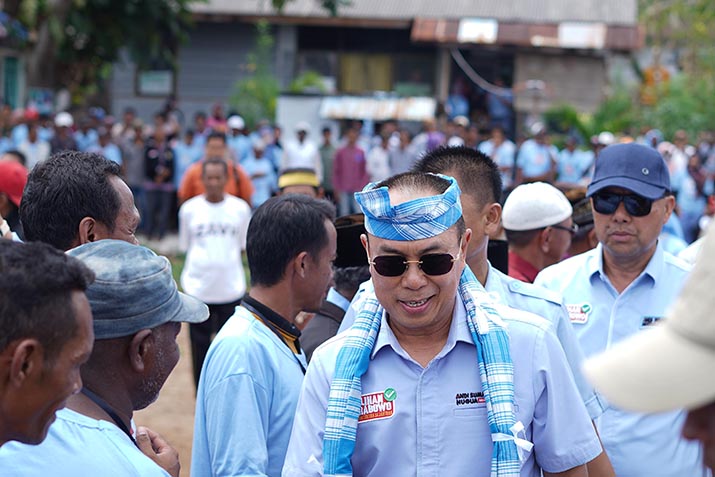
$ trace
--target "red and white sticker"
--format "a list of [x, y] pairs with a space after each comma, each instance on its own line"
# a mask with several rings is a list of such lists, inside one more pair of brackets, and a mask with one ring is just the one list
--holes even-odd
[[389, 388], [384, 391], [361, 395], [361, 410], [358, 422], [362, 422], [386, 419], [393, 416], [395, 409], [396, 392], [393, 388]]
[[567, 309], [569, 317], [571, 323], [581, 324], [585, 324], [587, 322], [592, 309], [591, 305], [588, 303], [583, 303], [581, 304], [566, 304]]

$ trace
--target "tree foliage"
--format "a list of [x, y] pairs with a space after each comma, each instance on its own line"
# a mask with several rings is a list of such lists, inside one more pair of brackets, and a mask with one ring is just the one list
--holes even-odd
[[126, 48], [132, 58], [140, 68], [172, 68], [175, 64], [175, 56], [179, 43], [185, 39], [190, 23], [189, 0], [23, 0], [5, 2], [2, 7], [10, 14], [16, 16], [33, 34], [35, 41], [30, 54], [28, 69], [28, 83], [32, 86], [56, 88], [62, 85], [74, 92], [94, 85], [108, 75], [112, 64], [117, 60], [122, 49]]
[[259, 21], [256, 26], [256, 45], [254, 50], [248, 54], [247, 73], [250, 73], [247, 77], [236, 82], [233, 93], [229, 101], [230, 105], [237, 110], [250, 128], [262, 119], [274, 120], [277, 101], [280, 90], [279, 83], [273, 74], [271, 66], [273, 59], [273, 46], [275, 41], [271, 32], [270, 25], [265, 21]]
[[646, 29], [646, 41], [651, 46], [662, 49], [677, 50], [680, 54], [681, 66], [686, 73], [694, 76], [698, 75], [715, 73], [715, 11], [712, 0], [639, 0], [640, 23]]
[[[352, 2], [349, 0], [316, 0], [321, 6], [325, 10], [332, 16], [334, 17], [338, 15], [338, 11], [340, 7], [349, 6]], [[295, 0], [271, 0], [274, 9], [280, 13], [282, 12], [286, 4]]]

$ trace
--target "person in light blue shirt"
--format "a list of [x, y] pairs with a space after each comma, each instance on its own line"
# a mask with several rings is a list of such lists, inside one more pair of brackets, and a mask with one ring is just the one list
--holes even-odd
[[28, 126], [24, 123], [20, 123], [13, 127], [11, 131], [11, 137], [14, 148], [17, 148], [21, 144], [27, 140], [28, 134]]
[[192, 477], [221, 476], [279, 476], [283, 465], [298, 397], [306, 366], [306, 359], [299, 341], [300, 332], [294, 323], [299, 311], [317, 312], [333, 275], [331, 264], [335, 257], [336, 233], [333, 224], [335, 210], [331, 204], [303, 195], [291, 194], [270, 199], [255, 211], [247, 232], [246, 245], [251, 281], [250, 291], [214, 339], [207, 353], [200, 376], [196, 404], [191, 473]]
[[111, 134], [110, 131], [104, 128], [100, 128], [98, 132], [98, 144], [95, 146], [91, 146], [87, 152], [91, 152], [100, 154], [106, 158], [122, 166], [123, 162], [121, 151], [117, 145], [112, 142]]
[[517, 155], [516, 163], [517, 171], [517, 185], [522, 182], [552, 182], [554, 178], [556, 169], [556, 159], [554, 150], [547, 142], [546, 130], [542, 126], [537, 126], [534, 137], [525, 141], [521, 146]]
[[202, 322], [208, 317], [208, 309], [203, 303], [178, 291], [172, 276], [170, 261], [137, 244], [111, 239], [99, 239], [66, 251], [67, 255], [77, 258], [95, 274], [96, 280], [85, 290], [92, 317], [92, 322], [94, 345], [85, 351], [85, 363], [73, 369], [77, 376], [75, 392], [55, 407], [66, 404], [67, 408], [60, 411], [45, 440], [35, 446], [13, 443], [0, 447], [0, 467], [3, 475], [18, 477], [53, 476], [118, 476], [179, 477], [180, 465], [178, 454], [161, 436], [148, 429], [134, 426], [133, 413], [146, 407], [156, 400], [162, 386], [179, 360], [179, 352], [176, 337], [181, 329], [181, 322]]
[[227, 119], [227, 125], [229, 132], [227, 135], [227, 144], [234, 156], [235, 161], [242, 164], [248, 157], [251, 152], [253, 139], [249, 136], [243, 134], [243, 132], [245, 125], [244, 119], [237, 115], [233, 115]]
[[278, 189], [278, 180], [272, 163], [265, 153], [266, 145], [261, 139], [256, 139], [253, 144], [252, 150], [244, 160], [242, 166], [249, 176], [254, 187], [254, 192], [251, 199], [251, 203], [255, 209], [262, 204], [272, 196]]
[[74, 133], [74, 137], [78, 150], [84, 152], [89, 150], [89, 149], [98, 145], [98, 136], [97, 131], [91, 128], [91, 120], [88, 118], [84, 118], [79, 122], [80, 128]]
[[[416, 164], [416, 170], [423, 172], [444, 173], [455, 178], [462, 189], [462, 206], [466, 224], [472, 231], [472, 238], [467, 255], [467, 262], [477, 278], [494, 299], [513, 308], [530, 312], [547, 319], [562, 346], [582, 399], [592, 418], [598, 417], [605, 409], [605, 405], [584, 378], [580, 370], [583, 356], [576, 337], [569, 323], [567, 313], [560, 295], [549, 290], [514, 279], [494, 268], [487, 260], [489, 235], [495, 231], [501, 220], [501, 207], [498, 201], [501, 191], [499, 170], [494, 161], [482, 154], [466, 148], [451, 148], [431, 152]], [[364, 292], [374, 289], [369, 281], [361, 286], [341, 325], [339, 332], [345, 331], [353, 324], [361, 296]]]
[[505, 137], [504, 130], [499, 127], [492, 128], [492, 136], [489, 140], [481, 142], [478, 147], [478, 150], [491, 158], [498, 166], [501, 173], [502, 188], [507, 189], [511, 188], [513, 181], [516, 147], [513, 142]]
[[683, 230], [685, 240], [687, 244], [692, 243], [698, 236], [700, 230], [698, 223], [705, 211], [707, 203], [707, 196], [713, 193], [713, 181], [708, 179], [704, 169], [700, 166], [698, 157], [694, 156], [689, 159], [689, 163], [687, 168], [682, 174], [679, 191], [677, 197], [677, 203], [679, 211], [679, 217]]
[[185, 131], [183, 139], [174, 143], [173, 147], [176, 157], [174, 179], [174, 184], [178, 191], [185, 174], [189, 167], [200, 160], [203, 154], [203, 150], [195, 140], [194, 131], [189, 129]]
[[590, 167], [593, 160], [593, 154], [589, 151], [582, 151], [577, 149], [578, 141], [575, 137], [569, 137], [566, 143], [566, 147], [557, 155], [557, 181], [568, 184], [580, 184]]
[[[600, 244], [594, 249], [543, 270], [534, 282], [564, 295], [570, 319], [585, 355], [589, 357], [601, 352], [635, 334], [647, 333], [646, 329], [660, 320], [677, 295], [689, 271], [690, 266], [664, 251], [658, 236], [673, 210], [675, 201], [670, 192], [670, 181], [667, 166], [661, 155], [653, 149], [637, 144], [620, 144], [607, 147], [601, 151], [595, 167], [594, 178], [587, 191], [592, 203], [595, 229]], [[680, 411], [649, 415], [630, 412], [611, 406], [595, 421], [603, 444], [618, 477], [639, 477], [647, 475], [663, 477], [705, 476], [699, 444], [685, 441], [679, 434], [686, 414]]]
[[[489, 475], [491, 464], [514, 470], [494, 475], [550, 476], [587, 475], [585, 464], [601, 454], [600, 444], [578, 393], [561, 348], [546, 321], [534, 315], [509, 308], [492, 301], [465, 264], [472, 232], [465, 228], [456, 181], [452, 177], [409, 172], [370, 186], [356, 195], [366, 216], [366, 234], [361, 237], [369, 260], [376, 293], [367, 296], [353, 328], [324, 344], [315, 351], [301, 393], [283, 473], [284, 477], [334, 475]], [[349, 407], [342, 418], [333, 403], [340, 398], [340, 388], [359, 399], [356, 419], [348, 420]], [[493, 415], [498, 394], [489, 376], [511, 368], [497, 379], [505, 393], [514, 392], [499, 417]], [[329, 446], [335, 434], [352, 440], [352, 448]], [[352, 379], [344, 374], [354, 360], [362, 367]], [[497, 364], [507, 345], [509, 366]], [[513, 421], [507, 434], [499, 430], [506, 417]], [[491, 338], [504, 332], [505, 325], [510, 332], [496, 343]], [[335, 457], [341, 465], [338, 472], [331, 471]], [[472, 322], [476, 313], [484, 313], [482, 322]], [[362, 342], [366, 328], [374, 339]], [[509, 445], [517, 461], [508, 461]], [[348, 378], [349, 390], [340, 384]], [[345, 422], [336, 430], [336, 419]], [[477, 368], [490, 370], [481, 374]]]

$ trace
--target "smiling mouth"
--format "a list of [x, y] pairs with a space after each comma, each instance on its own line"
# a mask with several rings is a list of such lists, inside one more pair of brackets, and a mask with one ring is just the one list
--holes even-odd
[[422, 306], [429, 301], [430, 298], [426, 298], [426, 299], [414, 301], [401, 301], [402, 303], [411, 308], [417, 308]]

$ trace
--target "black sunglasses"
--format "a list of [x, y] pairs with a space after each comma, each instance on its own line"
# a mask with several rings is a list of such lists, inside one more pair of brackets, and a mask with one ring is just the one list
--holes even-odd
[[576, 224], [573, 224], [569, 227], [560, 225], [553, 225], [549, 227], [552, 228], [569, 232], [572, 236], [574, 235], [578, 232], [579, 228], [580, 227]]
[[634, 194], [620, 194], [605, 192], [598, 192], [592, 196], [593, 202], [593, 207], [596, 212], [609, 215], [614, 213], [618, 208], [620, 203], [623, 202], [626, 210], [631, 216], [638, 217], [642, 217], [648, 215], [651, 211], [654, 200], [650, 199]]
[[460, 243], [460, 251], [455, 258], [449, 253], [437, 254], [428, 254], [421, 256], [419, 260], [410, 261], [399, 255], [390, 255], [378, 256], [374, 258], [369, 262], [378, 274], [388, 277], [395, 277], [400, 276], [407, 270], [409, 263], [416, 263], [418, 266], [426, 275], [435, 276], [443, 275], [451, 271], [453, 265], [459, 258], [461, 254], [461, 241]]

